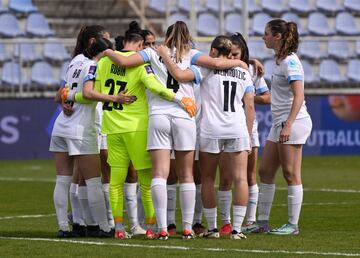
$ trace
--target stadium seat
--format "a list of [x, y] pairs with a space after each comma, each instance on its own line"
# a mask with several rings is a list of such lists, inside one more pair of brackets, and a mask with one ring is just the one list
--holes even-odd
[[2, 37], [11, 38], [22, 36], [25, 34], [20, 30], [20, 29], [17, 18], [14, 15], [7, 13], [0, 15], [0, 34]]
[[[207, 0], [205, 5], [207, 9], [211, 11], [216, 13], [217, 15], [220, 11], [220, 0]], [[233, 10], [233, 6], [227, 1], [222, 1], [223, 3], [223, 11], [225, 12], [229, 12]]]
[[349, 61], [347, 69], [347, 77], [351, 80], [352, 80], [356, 82], [360, 82], [360, 60], [358, 59], [353, 59]]
[[288, 22], [290, 22], [291, 21], [296, 23], [298, 27], [298, 31], [299, 35], [304, 36], [308, 34], [307, 30], [303, 28], [303, 27], [300, 20], [299, 16], [297, 14], [289, 12], [285, 13], [284, 13], [281, 18], [282, 19]]
[[9, 9], [14, 12], [16, 13], [27, 14], [35, 12], [39, 11], [37, 7], [33, 5], [32, 0], [9, 0]]
[[219, 21], [217, 17], [209, 13], [201, 13], [198, 17], [197, 29], [198, 33], [204, 36], [217, 36], [220, 32], [219, 25]]
[[300, 15], [308, 16], [306, 15], [308, 15], [315, 10], [314, 6], [311, 4], [309, 0], [301, 0], [303, 1], [295, 0], [289, 0], [289, 6], [290, 10], [299, 14]]
[[319, 78], [318, 76], [314, 74], [313, 69], [311, 65], [308, 61], [304, 60], [301, 61], [303, 67], [304, 73], [304, 77], [305, 83], [315, 83], [319, 82]]
[[265, 68], [264, 78], [270, 86], [271, 83], [271, 80], [274, 68], [275, 68], [275, 61], [271, 59], [272, 60], [266, 60], [264, 63], [264, 70]]
[[225, 32], [231, 34], [235, 34], [233, 33], [238, 32], [242, 33], [242, 17], [240, 14], [236, 13], [230, 13], [226, 15], [225, 20]]
[[4, 44], [0, 43], [0, 63], [3, 63], [10, 60], [10, 56], [8, 54], [6, 50], [6, 48]]
[[264, 35], [265, 27], [267, 23], [267, 22], [271, 20], [271, 18], [268, 14], [262, 13], [258, 13], [253, 16], [252, 32], [256, 35]]
[[32, 66], [31, 79], [32, 83], [33, 83], [44, 88], [54, 87], [59, 85], [59, 80], [54, 77], [53, 69], [52, 69], [51, 65], [45, 62], [39, 61], [41, 62], [37, 62]]
[[0, 14], [8, 12], [8, 8], [4, 5], [2, 0], [0, 0]]
[[20, 58], [22, 62], [33, 62], [37, 61], [41, 59], [41, 55], [37, 54], [35, 45], [32, 43], [21, 43], [19, 44], [15, 44], [14, 47], [14, 51], [13, 55], [16, 59], [20, 60]]
[[43, 54], [45, 58], [51, 61], [56, 62], [62, 62], [66, 60], [70, 59], [70, 56], [62, 42], [57, 43], [53, 43], [45, 42], [43, 48]]
[[355, 52], [358, 57], [360, 57], [360, 41], [359, 39], [356, 43]]
[[[173, 5], [171, 5], [171, 1], [161, 0], [149, 0], [148, 3], [148, 7], [155, 11], [165, 14], [167, 10], [168, 7], [169, 9], [170, 12], [176, 11], [176, 7]], [[166, 5], [169, 4], [169, 6]]]
[[347, 41], [339, 40], [336, 41], [332, 40], [328, 42], [328, 52], [330, 56], [331, 57], [332, 57], [339, 60], [345, 60], [351, 57], [350, 50]]
[[338, 4], [338, 1], [336, 0], [317, 0], [316, 2], [316, 6], [319, 11], [322, 12], [332, 15], [333, 15], [336, 13], [344, 10], [344, 8], [342, 5]]
[[287, 6], [284, 4], [283, 0], [262, 0], [261, 5], [263, 10], [273, 16], [278, 16], [283, 13], [288, 11], [289, 10]]
[[28, 18], [26, 26], [26, 31], [30, 36], [41, 37], [46, 37], [53, 36], [55, 35], [54, 31], [51, 30], [48, 23], [43, 15], [39, 13], [33, 13], [28, 16]]
[[305, 58], [314, 61], [320, 61], [320, 59], [323, 59], [328, 57], [328, 54], [324, 51], [321, 49], [319, 41], [304, 41], [302, 42], [301, 42], [298, 50], [299, 54], [302, 58]]
[[25, 85], [29, 84], [28, 83], [24, 70], [22, 70], [19, 64], [20, 63], [10, 62], [6, 62], [3, 66], [1, 79], [3, 84], [7, 86], [18, 88], [20, 84]]
[[[255, 0], [247, 0], [248, 2], [248, 11], [250, 14], [254, 14], [259, 12], [263, 10], [262, 9], [260, 5], [256, 4]], [[236, 10], [241, 12], [243, 3], [244, 0], [234, 0], [234, 6]]]
[[248, 41], [249, 54], [251, 58], [254, 58], [262, 60], [268, 59], [273, 57], [274, 55], [274, 54], [273, 50], [267, 48], [264, 43], [263, 41]]
[[319, 69], [319, 75], [321, 80], [325, 82], [334, 83], [343, 83], [347, 80], [346, 79], [341, 73], [340, 68], [338, 64], [335, 60], [329, 59], [325, 59], [321, 61]]
[[[191, 1], [193, 0], [178, 0], [177, 3], [178, 8], [182, 11], [189, 13], [191, 10]], [[204, 5], [202, 0], [195, 0], [195, 5], [197, 13], [206, 11], [206, 7]]]
[[349, 11], [357, 13], [360, 13], [360, 1], [348, 0], [344, 0], [344, 5], [345, 9], [349, 10]]
[[344, 35], [355, 36], [360, 34], [360, 32], [357, 27], [355, 19], [352, 14], [345, 12], [341, 12], [343, 13], [339, 13], [336, 17], [336, 21], [335, 26], [336, 30], [339, 34]]
[[173, 24], [177, 21], [181, 21], [185, 22], [188, 26], [190, 26], [189, 17], [188, 19], [187, 15], [177, 12], [173, 13], [168, 17], [168, 19], [169, 25]]
[[70, 63], [70, 61], [68, 61], [64, 62], [61, 66], [60, 73], [60, 80], [58, 81], [65, 80], [66, 74], [67, 69]]
[[329, 36], [334, 35], [334, 30], [329, 26], [328, 21], [325, 15], [321, 13], [317, 12], [313, 13], [312, 12], [309, 16], [308, 23], [308, 29], [311, 34], [319, 36]]

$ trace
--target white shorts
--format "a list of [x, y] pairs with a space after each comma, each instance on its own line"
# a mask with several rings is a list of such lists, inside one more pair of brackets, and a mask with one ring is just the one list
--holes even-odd
[[253, 130], [251, 138], [251, 143], [252, 145], [250, 146], [255, 147], [260, 147], [260, 144], [258, 132], [257, 130], [255, 131]]
[[97, 139], [95, 140], [90, 140], [86, 139], [81, 140], [77, 139], [71, 139], [66, 137], [56, 136], [52, 136], [51, 139], [50, 144], [49, 151], [54, 152], [68, 152], [68, 156], [81, 155], [99, 154]]
[[201, 152], [214, 153], [220, 153], [221, 151], [228, 152], [232, 152], [249, 151], [250, 149], [250, 141], [249, 137], [240, 138], [226, 139], [213, 139], [200, 137], [200, 150]]
[[[282, 144], [305, 144], [305, 143], [311, 132], [312, 128], [312, 122], [310, 117], [306, 117], [308, 118], [304, 118], [295, 120], [291, 128], [291, 131], [290, 136], [288, 141]], [[279, 138], [282, 127], [282, 124], [278, 124], [276, 125], [272, 125], [267, 140], [274, 142], [279, 142]]]
[[106, 150], [108, 149], [107, 144], [107, 139], [106, 134], [99, 134], [98, 137], [99, 151], [102, 150]]
[[151, 115], [149, 118], [148, 135], [147, 150], [162, 149], [177, 150], [182, 151], [195, 150], [196, 140], [196, 124], [194, 119], [190, 119], [175, 117], [168, 115]]

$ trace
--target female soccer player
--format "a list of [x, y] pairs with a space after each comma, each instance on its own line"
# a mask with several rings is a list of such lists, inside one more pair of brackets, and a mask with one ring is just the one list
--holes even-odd
[[[255, 232], [267, 232], [278, 235], [294, 235], [299, 234], [298, 222], [303, 198], [303, 191], [301, 175], [302, 147], [310, 134], [312, 127], [312, 122], [305, 105], [304, 96], [304, 71], [296, 52], [298, 48], [299, 40], [298, 32], [296, 23], [292, 22], [287, 22], [280, 19], [274, 19], [267, 23], [263, 37], [266, 47], [274, 50], [276, 63], [273, 71], [271, 87], [271, 101], [272, 125], [264, 148], [262, 161], [259, 169], [260, 181], [258, 212], [258, 224]], [[282, 226], [269, 231], [269, 217], [275, 191], [275, 175], [280, 165], [282, 169], [284, 177], [288, 185], [288, 222]]]

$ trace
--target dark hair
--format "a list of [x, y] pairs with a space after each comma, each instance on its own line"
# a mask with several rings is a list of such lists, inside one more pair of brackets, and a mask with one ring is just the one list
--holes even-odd
[[120, 35], [116, 37], [115, 40], [115, 50], [120, 51], [124, 48], [124, 41], [125, 37]]
[[293, 52], [296, 53], [298, 48], [299, 42], [299, 36], [297, 28], [297, 24], [294, 22], [287, 22], [281, 19], [275, 19], [268, 22], [267, 25], [271, 31], [272, 35], [274, 36], [277, 34], [281, 34], [281, 44], [279, 50], [279, 51], [276, 55], [276, 63], [287, 57], [287, 56]]
[[144, 35], [143, 37], [142, 31], [139, 25], [136, 21], [132, 21], [129, 25], [129, 29], [125, 32], [125, 36], [123, 42], [138, 42], [142, 40], [144, 40]]
[[73, 57], [77, 56], [79, 54], [83, 53], [84, 50], [89, 47], [89, 41], [92, 37], [96, 39], [103, 36], [103, 35], [106, 31], [104, 27], [100, 25], [91, 25], [89, 26], [83, 26], [80, 31], [77, 37], [77, 40], [75, 48], [73, 52]]
[[233, 45], [235, 45], [239, 47], [241, 51], [241, 55], [240, 60], [244, 61], [248, 66], [249, 64], [249, 50], [246, 42], [242, 34], [238, 32], [237, 32], [231, 36], [230, 35], [231, 42], [232, 40]]
[[145, 29], [143, 29], [142, 32], [143, 37], [146, 39], [146, 37], [150, 35], [155, 37], [155, 35], [152, 31]]
[[86, 49], [85, 48], [84, 54], [86, 57], [91, 59], [100, 53], [107, 49], [111, 49], [113, 48], [113, 44], [109, 40], [99, 37], [101, 38], [97, 38], [95, 42], [92, 44]]
[[168, 27], [166, 34], [165, 45], [171, 49], [176, 48], [176, 54], [175, 59], [177, 63], [181, 61], [182, 57], [191, 49], [193, 45], [193, 41], [188, 29], [187, 25], [182, 21], [178, 21], [172, 25]]
[[219, 55], [223, 55], [228, 56], [231, 52], [232, 44], [231, 40], [228, 36], [222, 35], [220, 35], [216, 37], [211, 44], [211, 48], [215, 48], [219, 53]]

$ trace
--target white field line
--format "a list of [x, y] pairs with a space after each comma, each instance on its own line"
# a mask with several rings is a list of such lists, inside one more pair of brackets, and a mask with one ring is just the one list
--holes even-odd
[[304, 251], [299, 251], [277, 250], [251, 249], [215, 248], [198, 248], [185, 246], [165, 245], [144, 245], [140, 244], [120, 243], [95, 242], [91, 241], [84, 241], [63, 239], [41, 238], [34, 238], [12, 237], [4, 237], [0, 236], [0, 239], [5, 240], [13, 240], [20, 241], [18, 240], [31, 241], [56, 242], [76, 244], [90, 245], [105, 246], [117, 246], [129, 248], [133, 248], [166, 249], [189, 251], [196, 250], [200, 251], [221, 252], [227, 252], [250, 253], [275, 254], [287, 254], [291, 256], [296, 255], [307, 255], [330, 256], [336, 256], [359, 257], [360, 253], [353, 253], [331, 252], [326, 252]]
[[27, 182], [51, 182], [51, 183], [55, 182], [55, 179], [36, 178], [26, 177], [0, 177], [0, 181], [4, 181]]
[[10, 216], [0, 217], [0, 220], [5, 220], [18, 219], [35, 218], [39, 218], [55, 216], [56, 214], [54, 213], [52, 214], [42, 214], [26, 215]]

